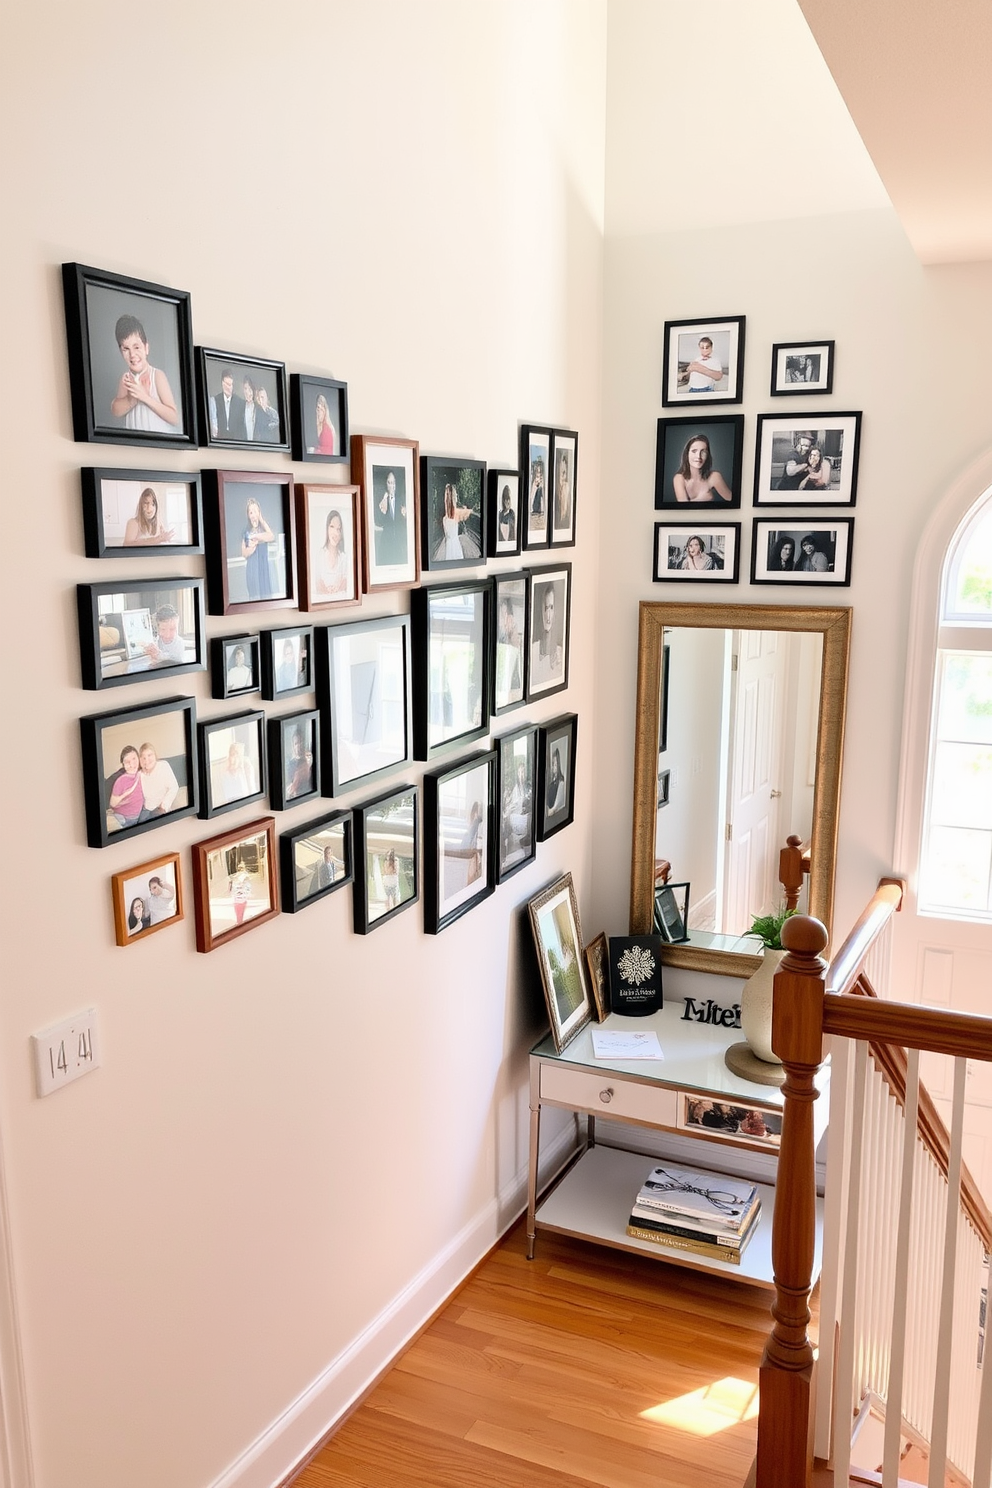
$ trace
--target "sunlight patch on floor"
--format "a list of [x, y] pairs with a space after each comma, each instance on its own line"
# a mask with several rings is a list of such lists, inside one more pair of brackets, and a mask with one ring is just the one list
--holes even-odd
[[731, 1377], [727, 1377], [702, 1388], [660, 1404], [641, 1412], [642, 1418], [700, 1436], [711, 1436], [736, 1424], [756, 1418], [758, 1411], [758, 1386]]

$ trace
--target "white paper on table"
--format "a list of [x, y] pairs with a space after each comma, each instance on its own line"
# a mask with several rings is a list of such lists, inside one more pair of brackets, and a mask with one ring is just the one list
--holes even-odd
[[623, 1060], [649, 1059], [662, 1060], [664, 1056], [660, 1046], [657, 1033], [653, 1030], [637, 1031], [626, 1031], [594, 1029], [592, 1033], [593, 1050], [596, 1058]]

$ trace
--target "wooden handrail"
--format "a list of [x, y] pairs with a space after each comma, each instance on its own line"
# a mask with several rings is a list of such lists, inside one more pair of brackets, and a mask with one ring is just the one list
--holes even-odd
[[847, 993], [861, 974], [861, 968], [871, 946], [892, 914], [900, 911], [906, 887], [905, 880], [894, 878], [883, 878], [871, 900], [831, 963], [828, 975], [828, 992]]
[[845, 993], [826, 992], [823, 1004], [823, 1032], [853, 1039], [911, 1047], [952, 1056], [992, 1061], [992, 1018], [976, 1014], [951, 1011], [919, 1004], [906, 1004]]
[[785, 906], [787, 910], [795, 910], [798, 905], [805, 875], [809, 874], [811, 861], [810, 843], [803, 843], [801, 836], [793, 834], [788, 837], [786, 846], [780, 850], [779, 869], [779, 878], [785, 892]]

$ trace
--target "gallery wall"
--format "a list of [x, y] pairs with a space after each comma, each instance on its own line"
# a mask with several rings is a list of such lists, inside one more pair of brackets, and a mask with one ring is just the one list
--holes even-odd
[[[104, 0], [71, 11], [44, 0], [19, 15], [4, 54], [5, 200], [3, 307], [6, 700], [5, 992], [0, 1009], [0, 1116], [14, 1288], [36, 1488], [269, 1486], [320, 1433], [488, 1247], [520, 1206], [527, 1151], [526, 1051], [546, 1026], [524, 903], [562, 871], [572, 870], [582, 901], [590, 881], [600, 398], [605, 0], [506, 0], [498, 6], [392, 0], [278, 8], [247, 0], [232, 17], [180, 0], [168, 10], [122, 13]], [[134, 564], [84, 558], [78, 474], [81, 464], [293, 469], [298, 479], [347, 479], [347, 472], [205, 451], [171, 454], [73, 443], [59, 267], [67, 259], [189, 290], [196, 343], [265, 357], [349, 382], [352, 430], [419, 438], [422, 451], [515, 466], [521, 419], [578, 429], [578, 547], [562, 555], [574, 562], [570, 688], [509, 717], [493, 733], [572, 710], [580, 716], [575, 824], [538, 849], [537, 860], [440, 937], [425, 937], [421, 904], [364, 938], [352, 933], [350, 888], [205, 956], [194, 952], [193, 919], [125, 949], [115, 946], [109, 876], [161, 851], [179, 850], [189, 890], [189, 846], [218, 828], [191, 818], [99, 852], [85, 846], [77, 718], [107, 706], [192, 694], [202, 719], [230, 713], [201, 674], [117, 690], [111, 701], [80, 689], [74, 584], [134, 574]], [[103, 1067], [43, 1101], [35, 1097], [28, 1036], [89, 1005], [98, 1015]], [[408, 594], [381, 594], [341, 618], [408, 611]], [[141, 573], [202, 574], [202, 559], [164, 558]], [[276, 815], [280, 831], [319, 813], [305, 806]], [[244, 629], [243, 618], [209, 621], [211, 635]], [[14, 1375], [6, 1375], [4, 1410], [16, 1407]], [[250, 806], [219, 825], [264, 815]], [[423, 764], [392, 777], [419, 781]]]

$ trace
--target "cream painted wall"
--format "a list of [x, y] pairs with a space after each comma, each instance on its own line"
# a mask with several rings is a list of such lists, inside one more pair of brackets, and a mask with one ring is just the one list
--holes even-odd
[[[10, 22], [3, 64], [3, 344], [6, 696], [5, 992], [0, 1009], [0, 1115], [36, 1488], [192, 1488], [217, 1483], [261, 1488], [279, 1477], [483, 1251], [519, 1206], [526, 1158], [526, 1051], [545, 1023], [523, 903], [568, 868], [584, 900], [591, 875], [594, 631], [598, 506], [606, 14], [604, 0], [514, 0], [471, 8], [455, 0], [269, 5], [247, 0], [232, 13], [177, 0], [165, 10], [93, 3], [74, 9], [41, 0]], [[59, 262], [73, 259], [190, 290], [197, 342], [275, 357], [349, 380], [352, 429], [418, 437], [422, 450], [515, 465], [518, 420], [573, 425], [582, 435], [569, 692], [509, 717], [496, 732], [572, 709], [581, 715], [576, 822], [483, 906], [436, 939], [423, 936], [420, 906], [365, 939], [352, 934], [350, 890], [204, 957], [193, 951], [193, 921], [125, 951], [114, 946], [109, 876], [165, 849], [187, 850], [217, 825], [187, 821], [98, 853], [84, 846], [77, 722], [79, 715], [178, 693], [195, 695], [201, 719], [234, 711], [210, 699], [205, 675], [91, 695], [80, 689], [72, 586], [136, 567], [84, 559], [77, 472], [83, 463], [211, 466], [213, 458], [72, 443]], [[35, 1099], [28, 1044], [31, 1032], [94, 1003], [103, 1039], [103, 1069], [44, 1101]], [[202, 573], [201, 561], [164, 558], [141, 572]], [[406, 595], [367, 601], [360, 615], [407, 610]], [[281, 830], [317, 814], [307, 807], [276, 816]], [[234, 632], [242, 622], [211, 620], [210, 634]], [[223, 463], [259, 468], [248, 454]]]

